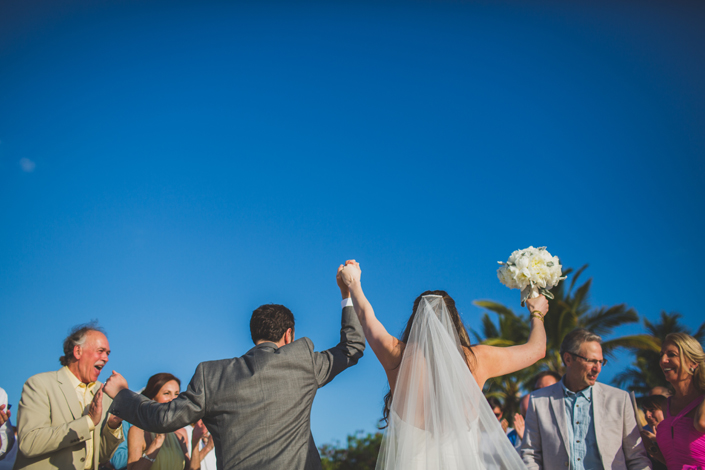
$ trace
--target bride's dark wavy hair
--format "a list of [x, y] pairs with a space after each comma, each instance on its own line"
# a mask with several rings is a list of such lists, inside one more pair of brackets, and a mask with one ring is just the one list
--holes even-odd
[[[469, 351], [472, 358], [473, 364], [470, 368], [473, 370], [475, 358], [467, 331], [456, 308], [454, 299], [446, 292], [442, 290], [430, 290], [424, 292], [416, 298], [413, 305], [412, 314], [408, 320], [404, 331], [401, 336], [400, 341], [407, 344], [415, 316], [420, 302], [423, 297], [429, 295], [437, 295], [442, 297], [459, 338], [460, 344]], [[384, 398], [383, 417], [380, 421], [380, 429], [386, 428], [388, 424], [389, 415], [392, 398], [391, 388]], [[467, 363], [469, 358], [465, 357], [463, 358]], [[401, 361], [400, 363], [397, 367], [401, 366]]]

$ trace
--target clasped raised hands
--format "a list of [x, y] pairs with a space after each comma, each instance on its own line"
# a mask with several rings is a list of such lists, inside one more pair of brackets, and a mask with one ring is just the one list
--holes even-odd
[[126, 379], [120, 374], [113, 370], [111, 375], [106, 381], [103, 387], [105, 392], [109, 397], [114, 399], [117, 394], [124, 389], [129, 388]]
[[340, 286], [341, 281], [348, 288], [355, 284], [359, 284], [361, 277], [361, 270], [359, 264], [354, 260], [348, 260], [345, 265], [340, 265], [338, 269], [338, 273], [337, 277], [339, 285]]

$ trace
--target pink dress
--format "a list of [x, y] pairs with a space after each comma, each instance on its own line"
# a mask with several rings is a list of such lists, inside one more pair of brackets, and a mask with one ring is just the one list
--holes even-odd
[[700, 396], [687, 405], [676, 417], [670, 415], [670, 396], [668, 400], [668, 404], [666, 416], [657, 427], [657, 441], [659, 448], [664, 456], [668, 470], [682, 470], [705, 469], [705, 433], [698, 432], [693, 425], [693, 417], [684, 417], [702, 402], [705, 396]]

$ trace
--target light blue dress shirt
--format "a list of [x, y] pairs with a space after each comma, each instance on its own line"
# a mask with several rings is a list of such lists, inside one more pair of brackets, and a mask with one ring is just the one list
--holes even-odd
[[563, 380], [560, 381], [564, 392], [564, 400], [570, 447], [570, 470], [603, 470], [602, 462], [597, 444], [593, 418], [592, 399], [592, 386], [578, 392], [573, 392], [566, 388]]
[[128, 450], [127, 446], [128, 440], [128, 434], [131, 424], [126, 421], [122, 422], [123, 429], [124, 441], [120, 443], [110, 460], [110, 462], [116, 470], [123, 470], [127, 467], [128, 455]]

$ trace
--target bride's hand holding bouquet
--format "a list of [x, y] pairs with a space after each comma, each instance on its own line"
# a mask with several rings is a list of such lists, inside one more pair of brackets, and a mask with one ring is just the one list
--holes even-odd
[[544, 295], [538, 295], [540, 296], [532, 299], [526, 299], [526, 305], [528, 309], [531, 314], [531, 318], [535, 317], [542, 321], [544, 316], [548, 313], [548, 307], [549, 309], [548, 301]]

